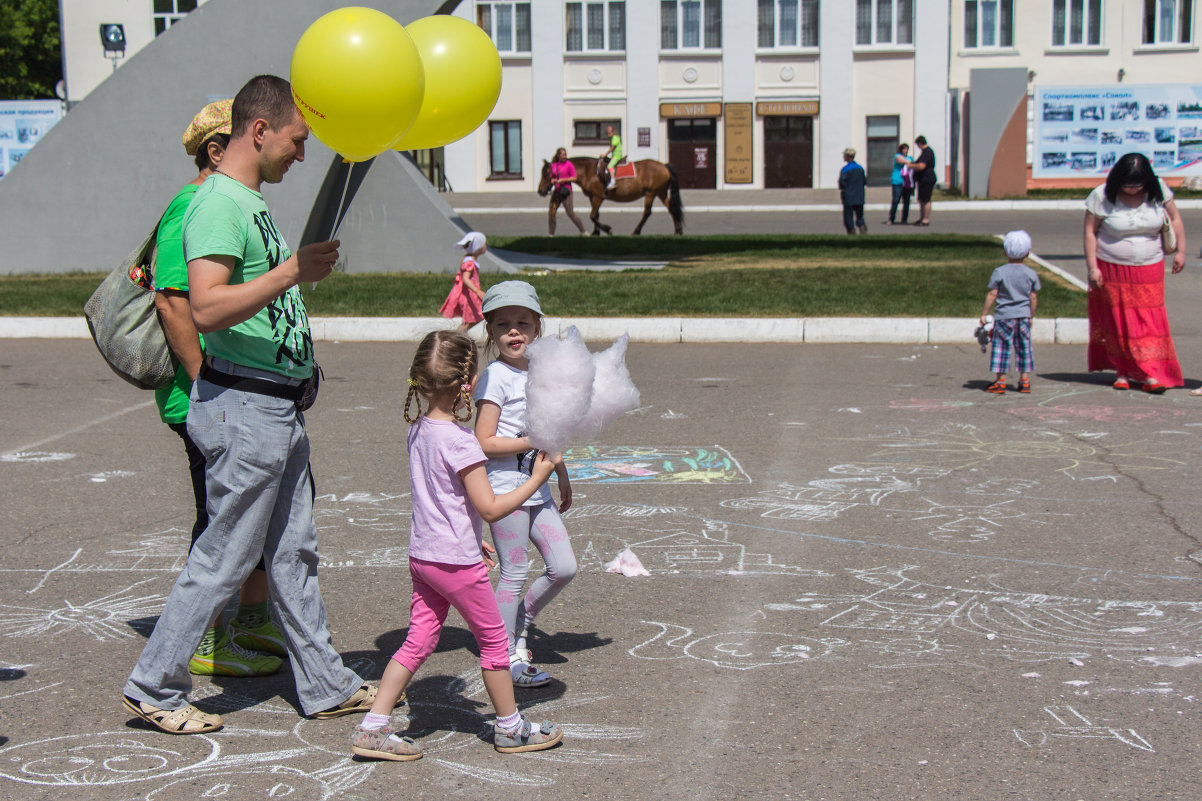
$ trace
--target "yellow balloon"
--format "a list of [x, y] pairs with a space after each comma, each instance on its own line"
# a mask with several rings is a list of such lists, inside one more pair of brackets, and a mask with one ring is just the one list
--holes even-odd
[[403, 26], [387, 14], [365, 7], [345, 7], [328, 13], [316, 20], [299, 39], [293, 54], [290, 74], [294, 99], [316, 137], [350, 162], [365, 161], [387, 150], [407, 132], [418, 115], [425, 89], [424, 71], [418, 50]]
[[405, 26], [421, 57], [426, 77], [426, 92], [416, 119], [409, 131], [393, 147], [397, 150], [413, 150], [439, 147], [467, 136], [484, 122], [495, 106], [501, 90], [501, 60], [495, 46], [488, 35], [476, 24], [454, 16], [438, 15], [419, 19]]

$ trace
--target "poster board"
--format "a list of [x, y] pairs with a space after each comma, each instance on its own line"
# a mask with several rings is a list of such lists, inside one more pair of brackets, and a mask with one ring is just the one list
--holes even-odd
[[1034, 96], [1034, 110], [1032, 176], [1036, 178], [1071, 178], [1105, 176], [1119, 157], [1132, 151], [1147, 155], [1159, 177], [1202, 175], [1202, 84], [1155, 84], [1135, 85], [1113, 84], [1102, 86], [1036, 86]]
[[12, 101], [0, 101], [0, 178], [7, 174], [24, 156], [63, 116], [63, 103], [57, 100], [16, 100]]

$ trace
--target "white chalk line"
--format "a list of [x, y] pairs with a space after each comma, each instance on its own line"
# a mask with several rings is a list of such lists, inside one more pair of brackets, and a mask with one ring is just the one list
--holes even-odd
[[76, 427], [25, 445], [0, 453], [0, 457], [10, 457], [18, 453], [30, 451], [49, 443], [76, 434], [124, 415], [154, 405], [154, 399], [130, 406], [88, 422]]
[[25, 592], [32, 594], [42, 587], [52, 574], [70, 563], [82, 553], [83, 548], [77, 548], [73, 555], [65, 561], [45, 572], [42, 578], [35, 587]]

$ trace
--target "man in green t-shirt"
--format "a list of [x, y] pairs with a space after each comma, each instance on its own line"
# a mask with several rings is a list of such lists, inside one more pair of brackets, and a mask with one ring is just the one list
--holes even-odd
[[213, 731], [223, 726], [220, 716], [201, 712], [188, 703], [188, 663], [214, 615], [244, 581], [261, 552], [268, 571], [270, 598], [290, 659], [302, 713], [322, 719], [369, 710], [377, 691], [344, 665], [332, 642], [317, 578], [317, 535], [312, 509], [314, 490], [304, 418], [297, 405], [315, 366], [307, 313], [297, 285], [327, 278], [338, 255], [338, 242], [314, 243], [292, 254], [273, 221], [260, 192], [263, 183], [278, 183], [294, 162], [303, 161], [308, 128], [294, 104], [289, 83], [275, 76], [257, 76], [240, 90], [233, 103], [230, 141], [219, 169], [199, 187], [183, 218], [183, 248], [188, 265], [189, 297], [195, 329], [205, 336], [206, 358], [191, 392], [187, 431], [204, 455], [210, 522], [195, 544], [125, 688], [123, 703], [130, 712], [164, 732], [190, 734]]
[[[208, 526], [205, 457], [185, 430], [191, 389], [204, 360], [203, 342], [193, 323], [188, 296], [188, 276], [182, 241], [182, 222], [196, 190], [220, 165], [230, 135], [232, 99], [210, 102], [192, 119], [182, 138], [185, 152], [193, 157], [199, 174], [176, 194], [161, 218], [157, 234], [155, 271], [155, 306], [170, 347], [179, 364], [173, 382], [157, 390], [155, 396], [161, 419], [182, 439], [188, 461], [196, 512], [190, 540], [193, 544]], [[267, 578], [262, 557], [241, 588], [238, 610], [226, 629], [220, 627], [220, 614], [209, 628], [189, 663], [189, 671], [196, 675], [261, 676], [277, 672], [286, 653], [281, 634], [269, 618]]]

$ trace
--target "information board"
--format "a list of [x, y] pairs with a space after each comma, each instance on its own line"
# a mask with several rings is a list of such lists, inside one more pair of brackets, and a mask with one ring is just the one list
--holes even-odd
[[1135, 85], [1114, 84], [1105, 86], [1051, 86], [1035, 88], [1032, 175], [1037, 178], [1104, 176], [1123, 153], [1139, 152], [1147, 156], [1159, 176], [1202, 175], [1202, 84], [1157, 84]]
[[62, 102], [57, 100], [17, 100], [13, 101], [0, 101], [0, 178], [7, 174], [63, 115]]

